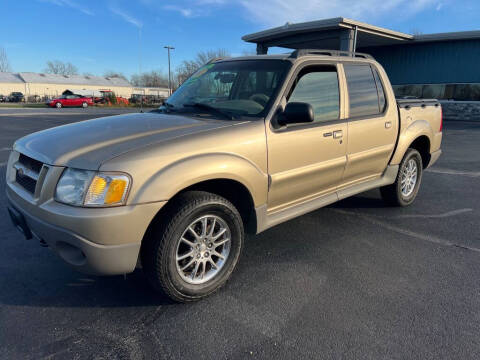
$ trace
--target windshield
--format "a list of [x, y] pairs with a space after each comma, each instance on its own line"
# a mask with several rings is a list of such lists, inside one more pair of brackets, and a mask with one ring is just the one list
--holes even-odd
[[235, 117], [246, 116], [260, 117], [265, 115], [269, 110], [287, 71], [291, 65], [289, 61], [279, 60], [240, 60], [214, 63], [203, 66], [186, 81], [182, 85], [166, 102], [166, 107], [170, 110], [186, 111], [217, 110]]

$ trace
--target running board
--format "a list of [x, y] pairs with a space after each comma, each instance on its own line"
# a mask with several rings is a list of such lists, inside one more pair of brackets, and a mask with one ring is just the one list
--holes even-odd
[[380, 178], [374, 179], [339, 190], [335, 193], [322, 196], [292, 206], [286, 209], [281, 210], [268, 214], [267, 211], [267, 205], [265, 204], [256, 208], [257, 226], [257, 234], [269, 228], [289, 220], [333, 203], [351, 196], [373, 189], [392, 184], [395, 182], [399, 167], [398, 165], [390, 165]]

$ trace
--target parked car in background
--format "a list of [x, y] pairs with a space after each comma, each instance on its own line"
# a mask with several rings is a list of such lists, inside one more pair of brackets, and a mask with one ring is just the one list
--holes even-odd
[[4, 95], [0, 95], [0, 102], [6, 102], [7, 100], [7, 99]]
[[20, 92], [12, 92], [8, 97], [8, 102], [22, 102], [24, 99], [24, 95]]
[[60, 97], [47, 102], [46, 104], [51, 107], [61, 108], [62, 107], [81, 107], [85, 108], [90, 105], [94, 105], [91, 97], [86, 97], [81, 95], [77, 95], [73, 94], [74, 95], [63, 95]]

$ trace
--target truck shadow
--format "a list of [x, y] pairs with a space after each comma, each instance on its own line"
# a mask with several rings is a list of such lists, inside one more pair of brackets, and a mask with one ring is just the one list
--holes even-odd
[[[69, 268], [59, 259], [49, 251], [30, 242], [23, 241], [14, 229], [8, 229], [6, 236], [9, 242], [22, 241], [19, 251], [27, 254], [27, 260], [19, 264], [18, 259], [2, 269], [3, 284], [7, 286], [0, 294], [0, 304], [32, 307], [75, 308], [94, 308], [98, 307], [113, 308], [145, 307], [154, 309], [159, 306], [178, 306], [164, 294], [155, 292], [150, 287], [140, 268], [127, 276], [101, 277], [80, 274]], [[259, 235], [247, 237], [243, 255], [238, 268], [228, 286], [219, 293], [231, 292], [235, 293], [240, 283], [250, 283], [252, 276], [251, 267], [256, 268], [257, 264], [269, 264], [275, 266], [290, 266], [294, 258], [307, 262], [316, 262], [319, 256], [314, 253], [321, 253], [331, 246], [338, 246], [330, 242], [330, 235], [334, 230], [338, 233], [338, 215], [328, 208], [381, 208], [385, 207], [377, 192], [372, 192], [350, 198], [277, 226]], [[292, 247], [290, 242], [293, 238], [302, 243], [301, 247]]]
[[331, 206], [327, 206], [331, 208], [350, 209], [357, 208], [357, 209], [366, 208], [384, 208], [388, 207], [385, 203], [381, 198], [378, 189], [374, 189], [376, 190], [371, 190], [352, 197], [347, 198], [330, 205]]

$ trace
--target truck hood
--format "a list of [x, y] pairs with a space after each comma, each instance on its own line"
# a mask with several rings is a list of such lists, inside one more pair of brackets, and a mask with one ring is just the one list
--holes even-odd
[[233, 121], [211, 120], [200, 120], [185, 116], [155, 113], [137, 113], [99, 118], [61, 126], [34, 133], [19, 139], [13, 147], [17, 151], [47, 164], [93, 170], [97, 170], [101, 164], [117, 156], [138, 148], [173, 139], [179, 137], [222, 127], [231, 126], [238, 122]]

